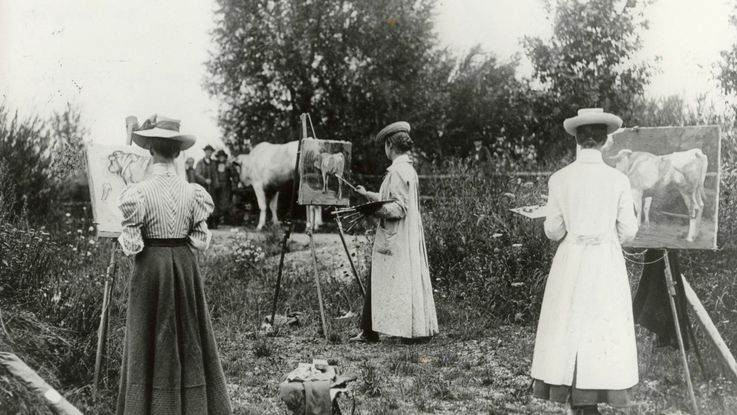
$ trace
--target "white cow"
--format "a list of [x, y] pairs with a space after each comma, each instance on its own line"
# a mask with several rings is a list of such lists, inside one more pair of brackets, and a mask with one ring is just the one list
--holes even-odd
[[338, 186], [337, 199], [342, 199], [342, 181], [345, 165], [345, 157], [342, 152], [333, 154], [325, 152], [320, 154], [320, 157], [315, 160], [314, 167], [320, 171], [321, 173], [323, 185], [323, 193], [327, 192], [329, 176], [334, 176], [337, 178]]
[[673, 183], [678, 190], [689, 212], [689, 228], [686, 240], [692, 243], [698, 234], [704, 207], [704, 183], [708, 166], [708, 157], [699, 149], [692, 149], [659, 156], [646, 152], [634, 152], [628, 149], [623, 149], [616, 156], [610, 157], [616, 164], [616, 168], [626, 174], [630, 181], [638, 221], [644, 216], [644, 225], [649, 227], [649, 210], [652, 198], [646, 197], [643, 204], [643, 197], [645, 193], [661, 190]]
[[[265, 225], [267, 204], [265, 191], [267, 187], [278, 187], [293, 179], [298, 147], [298, 141], [292, 141], [284, 144], [274, 144], [266, 142], [262, 142], [253, 147], [250, 153], [237, 156], [237, 161], [240, 166], [239, 179], [244, 186], [253, 186], [260, 212], [257, 229], [261, 230]], [[322, 224], [321, 211], [318, 207], [308, 207], [307, 216], [308, 227], [317, 228]], [[280, 223], [277, 215], [277, 204], [279, 192], [277, 191], [268, 202], [268, 206], [271, 211], [274, 225]]]

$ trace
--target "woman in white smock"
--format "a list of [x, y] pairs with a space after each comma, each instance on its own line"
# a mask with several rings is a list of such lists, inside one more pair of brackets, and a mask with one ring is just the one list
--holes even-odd
[[554, 173], [549, 180], [549, 195], [544, 226], [547, 237], [560, 242], [547, 281], [536, 338], [531, 374], [534, 379], [534, 393], [537, 397], [570, 404], [572, 412], [578, 414], [598, 414], [597, 403], [606, 403], [616, 406], [629, 405], [628, 389], [638, 383], [637, 357], [630, 288], [621, 243], [634, 238], [638, 228], [629, 182], [626, 176], [603, 162], [601, 148], [610, 134], [621, 126], [621, 119], [600, 109], [581, 109], [576, 117], [566, 119], [564, 126], [567, 132], [575, 137], [581, 148], [575, 162]]

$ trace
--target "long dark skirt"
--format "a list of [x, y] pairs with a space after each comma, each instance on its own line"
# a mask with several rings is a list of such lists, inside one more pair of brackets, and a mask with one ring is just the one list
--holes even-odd
[[615, 407], [627, 407], [631, 404], [630, 399], [631, 389], [616, 390], [582, 389], [576, 388], [576, 377], [577, 367], [574, 367], [573, 386], [563, 385], [552, 385], [538, 379], [534, 379], [533, 388], [533, 396], [539, 398], [553, 401], [561, 403], [569, 403], [572, 407], [593, 406], [601, 403], [605, 403]]
[[206, 303], [203, 286], [195, 256], [188, 246], [148, 246], [135, 257], [135, 267], [131, 281], [127, 315], [125, 343], [117, 410], [117, 414], [230, 414], [231, 410], [222, 369]]

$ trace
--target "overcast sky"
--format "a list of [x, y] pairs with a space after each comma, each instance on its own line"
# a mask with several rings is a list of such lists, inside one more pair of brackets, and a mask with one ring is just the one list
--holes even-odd
[[[218, 143], [219, 132], [216, 124], [217, 104], [202, 88], [210, 42], [209, 32], [212, 27], [214, 2], [202, 0], [0, 0], [0, 93], [9, 105], [26, 113], [33, 110], [42, 115], [63, 107], [67, 101], [80, 107], [93, 140], [111, 143], [124, 142], [124, 116], [137, 115], [140, 121], [154, 112], [183, 119], [182, 129], [197, 135], [203, 143]], [[648, 9], [651, 30], [644, 34], [644, 56], [662, 56], [662, 70], [647, 91], [650, 96], [681, 94], [690, 98], [701, 92], [715, 91], [710, 75], [720, 52], [737, 39], [728, 24], [729, 0], [660, 0]], [[548, 37], [551, 29], [539, 0], [438, 0], [436, 26], [440, 41], [461, 54], [477, 42], [504, 61], [520, 50], [519, 39], [526, 35]], [[521, 73], [529, 75], [530, 63], [522, 61]]]

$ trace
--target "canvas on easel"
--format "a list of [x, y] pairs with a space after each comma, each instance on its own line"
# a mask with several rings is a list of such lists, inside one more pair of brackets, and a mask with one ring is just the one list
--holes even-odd
[[718, 125], [704, 126], [636, 128], [628, 128], [614, 134], [601, 151], [605, 162], [621, 171], [629, 178], [639, 224], [639, 230], [634, 240], [624, 246], [646, 248], [698, 249], [717, 249], [717, 241], [720, 170], [720, 129]]
[[[153, 160], [148, 151], [133, 145], [104, 145], [89, 143], [86, 147], [86, 155], [88, 179], [94, 221], [96, 225], [98, 237], [118, 237], [122, 231], [122, 213], [117, 205], [118, 197], [126, 186], [142, 181], [151, 174], [153, 167]], [[184, 175], [182, 155], [176, 161], [177, 171], [180, 175]]]
[[350, 189], [346, 184], [344, 177], [349, 173], [351, 161], [351, 143], [346, 141], [326, 140], [308, 138], [301, 141], [301, 157], [299, 163], [299, 192], [298, 203], [302, 205], [325, 206], [349, 206]]

